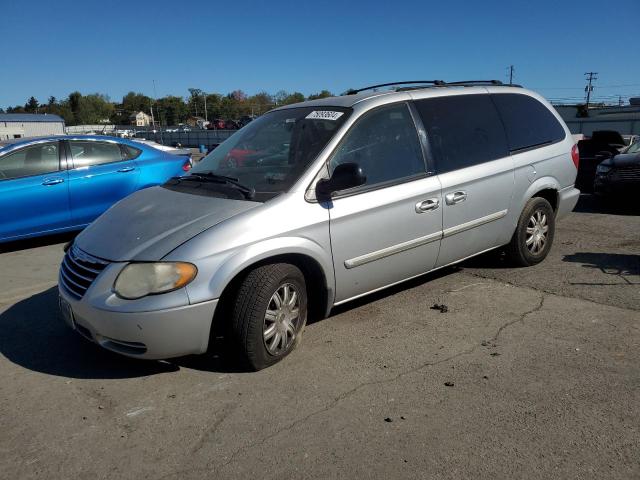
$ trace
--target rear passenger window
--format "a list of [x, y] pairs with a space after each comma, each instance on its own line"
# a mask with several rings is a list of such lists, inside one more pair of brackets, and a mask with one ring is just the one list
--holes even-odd
[[365, 115], [346, 135], [330, 162], [330, 174], [337, 165], [345, 163], [356, 163], [361, 167], [367, 178], [366, 186], [398, 180], [420, 174], [426, 173], [425, 165], [415, 126], [407, 105], [405, 103], [379, 108]]
[[443, 173], [472, 166], [504, 157], [509, 154], [503, 125], [489, 95], [479, 95], [471, 94], [432, 98], [415, 101], [416, 106], [425, 127], [435, 162], [436, 172]]
[[508, 94], [491, 94], [505, 126], [510, 152], [516, 152], [534, 147], [558, 142], [565, 138], [565, 131], [553, 114], [541, 102], [527, 95], [507, 93]]
[[73, 159], [74, 167], [75, 168], [97, 165], [115, 162], [123, 160], [122, 153], [118, 144], [109, 142], [91, 141], [75, 141], [71, 140], [69, 143]]

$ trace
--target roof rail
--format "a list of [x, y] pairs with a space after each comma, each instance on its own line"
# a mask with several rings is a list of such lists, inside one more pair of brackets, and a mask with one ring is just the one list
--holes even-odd
[[482, 85], [489, 86], [501, 86], [522, 87], [518, 84], [506, 84], [499, 80], [466, 80], [463, 81], [446, 82], [445, 86], [484, 86]]
[[[506, 84], [499, 80], [466, 80], [462, 81], [446, 82], [442, 80], [422, 80], [418, 81], [413, 81], [393, 82], [369, 86], [357, 89], [351, 89], [345, 92], [343, 95], [352, 95], [363, 91], [370, 90], [382, 87], [408, 85], [423, 85], [437, 87], [460, 86], [466, 87], [469, 86], [507, 86], [521, 88], [523, 87], [518, 84]], [[414, 87], [407, 86], [408, 87], [398, 88], [397, 91], [401, 91], [413, 89]], [[415, 87], [416, 88], [424, 88], [422, 87]]]
[[418, 81], [411, 81], [393, 82], [375, 85], [370, 86], [357, 89], [350, 89], [343, 94], [346, 95], [352, 95], [364, 91], [382, 87], [399, 85], [420, 84], [427, 84], [437, 86], [442, 86], [446, 84], [446, 82], [439, 80], [422, 80]]

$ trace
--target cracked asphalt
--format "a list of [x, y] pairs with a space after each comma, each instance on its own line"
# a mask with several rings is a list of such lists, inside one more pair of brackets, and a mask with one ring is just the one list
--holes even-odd
[[[553, 250], [545, 262], [529, 269], [509, 269], [498, 254], [488, 254], [335, 309], [330, 318], [308, 325], [300, 348], [279, 365], [257, 373], [240, 372], [222, 349], [215, 358], [191, 357], [168, 362], [138, 362], [103, 351], [66, 329], [56, 316], [56, 276], [65, 236], [5, 246], [0, 258], [0, 478], [156, 479], [239, 478], [640, 478], [640, 215], [606, 210], [594, 198], [583, 195], [576, 211], [559, 223]], [[435, 303], [448, 305], [446, 314], [430, 308]]]

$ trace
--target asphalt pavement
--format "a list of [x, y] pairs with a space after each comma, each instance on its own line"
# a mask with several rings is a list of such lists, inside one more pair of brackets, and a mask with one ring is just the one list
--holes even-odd
[[[640, 214], [607, 208], [591, 196], [583, 196], [575, 212], [559, 223], [553, 249], [542, 265], [524, 269], [509, 268], [499, 254], [491, 253], [337, 308], [329, 318], [307, 326], [300, 348], [277, 366], [255, 373], [243, 372], [222, 347], [209, 357], [190, 357], [164, 362], [135, 361], [102, 350], [66, 328], [57, 317], [56, 277], [67, 235], [3, 246], [0, 260], [0, 478], [177, 479], [204, 478], [492, 478], [640, 478]], [[446, 313], [431, 307], [446, 304]]]

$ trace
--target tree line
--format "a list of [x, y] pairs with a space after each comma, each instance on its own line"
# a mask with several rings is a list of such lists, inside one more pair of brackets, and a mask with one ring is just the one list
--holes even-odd
[[327, 97], [334, 95], [326, 89], [306, 97], [301, 93], [280, 91], [272, 95], [263, 91], [250, 96], [238, 89], [227, 94], [207, 93], [197, 88], [189, 88], [189, 97], [169, 95], [156, 100], [141, 93], [129, 92], [123, 97], [121, 102], [114, 102], [106, 95], [98, 93], [84, 95], [76, 91], [69, 94], [67, 98], [61, 99], [51, 96], [46, 103], [41, 103], [32, 95], [25, 104], [7, 108], [5, 113], [43, 113], [60, 115], [67, 125], [75, 125], [108, 123], [120, 125], [131, 124], [130, 115], [142, 111], [154, 117], [155, 121], [161, 125], [174, 125], [186, 122], [189, 117], [205, 117], [205, 103], [207, 118], [237, 119], [249, 115], [260, 115], [277, 106], [295, 103], [307, 100]]

